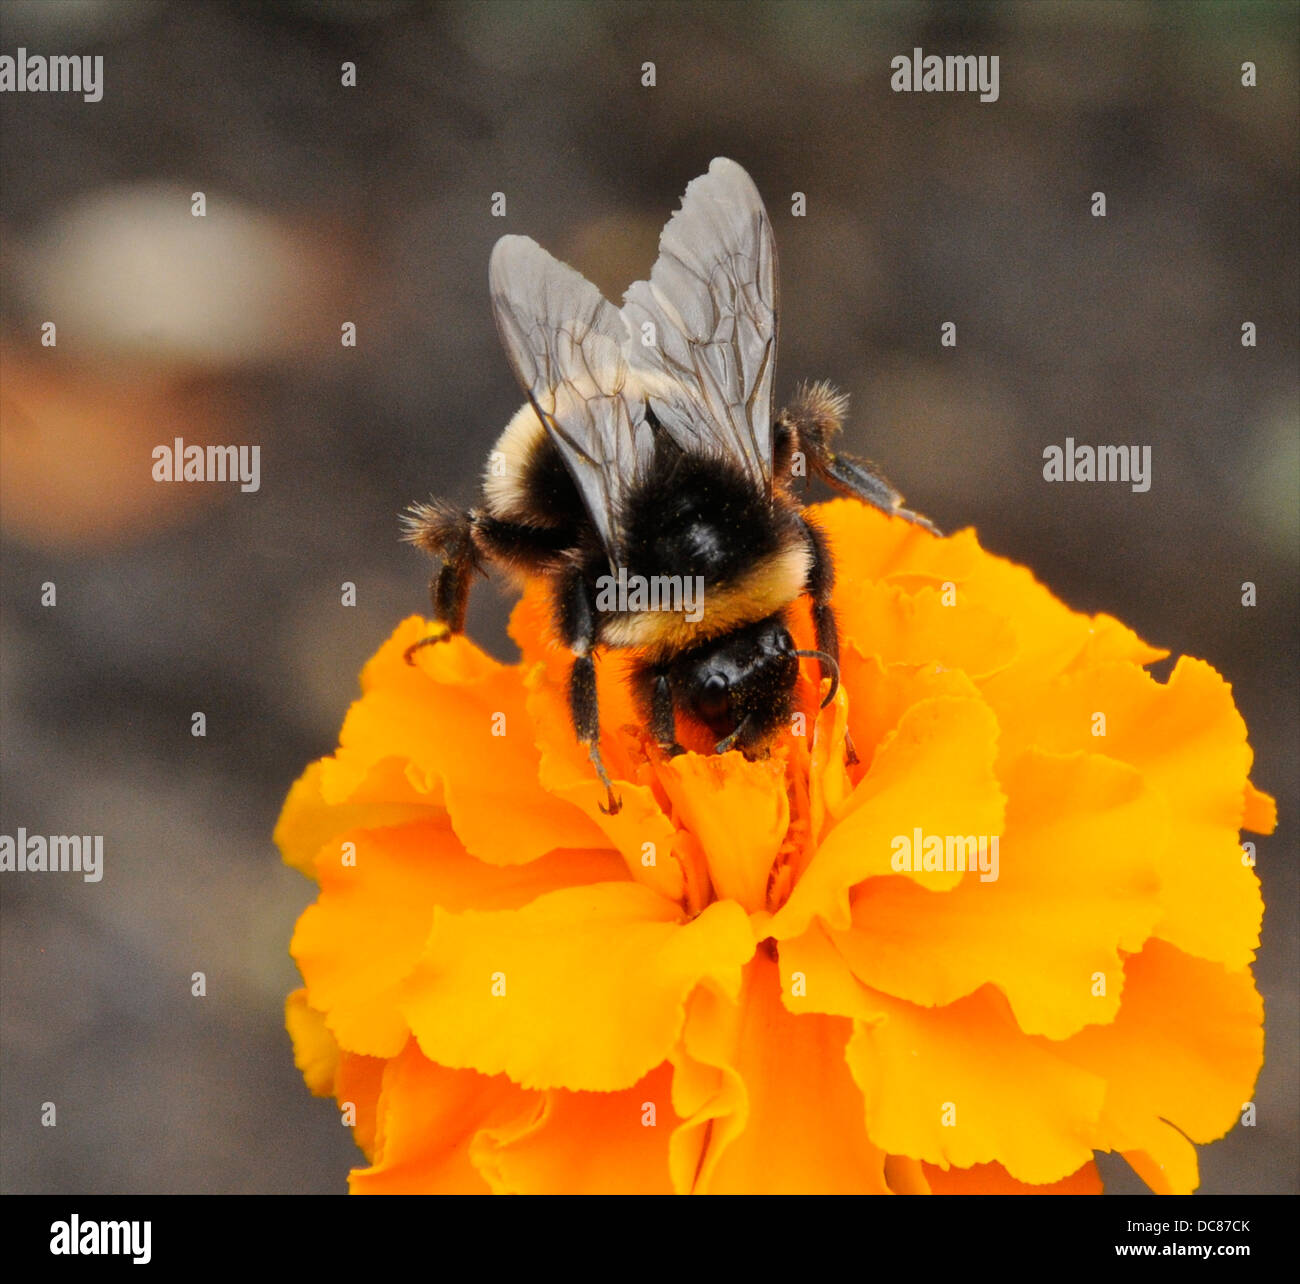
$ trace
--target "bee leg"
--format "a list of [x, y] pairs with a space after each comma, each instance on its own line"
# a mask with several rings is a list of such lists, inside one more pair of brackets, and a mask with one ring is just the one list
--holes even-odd
[[442, 642], [463, 631], [471, 578], [481, 568], [474, 540], [476, 513], [459, 511], [439, 500], [429, 504], [414, 506], [406, 518], [406, 539], [442, 560], [443, 564], [430, 581], [430, 594], [434, 618], [441, 627], [437, 631], [409, 646], [404, 654], [407, 664], [413, 663], [414, 652], [424, 647]]
[[661, 751], [669, 758], [686, 752], [677, 740], [676, 732], [673, 696], [666, 672], [661, 670], [655, 673], [651, 696], [651, 731]]
[[430, 582], [430, 592], [435, 620], [442, 626], [438, 631], [415, 642], [406, 649], [404, 657], [408, 664], [414, 664], [413, 655], [417, 650], [449, 640], [452, 636], [463, 632], [471, 576], [476, 568], [470, 559], [444, 563]]
[[848, 496], [857, 498], [889, 514], [898, 516], [937, 535], [943, 534], [925, 517], [902, 506], [903, 498], [874, 468], [869, 462], [848, 454], [838, 454], [827, 451], [822, 457], [812, 456], [813, 467], [833, 488]]
[[743, 733], [749, 720], [747, 715], [740, 722], [733, 731], [715, 744], [715, 753], [723, 754], [735, 748]]
[[755, 735], [761, 724], [761, 719], [757, 719], [751, 714], [745, 714], [734, 730], [716, 744], [714, 752], [722, 755], [733, 749], [739, 749], [747, 759], [753, 760], [757, 757], [768, 757], [768, 748], [761, 734]]
[[601, 804], [601, 811], [614, 816], [621, 810], [621, 801], [614, 793], [612, 783], [601, 757], [599, 747], [599, 724], [595, 668], [591, 654], [582, 654], [575, 658], [571, 672], [570, 685], [570, 711], [577, 739], [584, 744], [598, 777], [607, 790], [608, 805]]
[[[805, 590], [813, 600], [813, 613], [817, 650], [829, 658], [834, 667], [834, 672], [826, 662], [821, 663], [822, 676], [838, 681], [839, 657], [838, 626], [830, 601], [834, 584], [834, 566], [824, 534], [816, 527], [804, 521], [803, 525], [812, 555]], [[846, 760], [854, 766], [859, 760], [850, 734], [846, 726], [845, 735]]]
[[618, 814], [622, 801], [615, 795], [611, 780], [601, 758], [599, 747], [600, 729], [595, 667], [591, 649], [595, 642], [595, 615], [582, 576], [575, 572], [567, 576], [561, 585], [560, 612], [561, 631], [575, 657], [570, 674], [569, 697], [570, 713], [576, 737], [586, 748], [597, 775], [607, 792], [608, 805], [601, 804], [601, 810], [610, 815]]
[[782, 411], [776, 421], [774, 473], [784, 472], [783, 461], [793, 460], [796, 450], [804, 456], [813, 471], [841, 494], [856, 498], [892, 515], [897, 515], [938, 535], [939, 531], [924, 517], [901, 506], [903, 498], [869, 462], [850, 455], [835, 453], [832, 444], [842, 425], [848, 399], [825, 383], [802, 386], [791, 405]]

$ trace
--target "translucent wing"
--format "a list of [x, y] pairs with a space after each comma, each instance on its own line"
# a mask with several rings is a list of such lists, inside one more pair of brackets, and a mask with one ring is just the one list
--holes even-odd
[[766, 212], [752, 180], [737, 163], [717, 157], [707, 173], [689, 184], [680, 209], [663, 229], [659, 256], [648, 282], [637, 282], [627, 292], [622, 312], [631, 331], [628, 360], [646, 392], [653, 412], [670, 436], [686, 450], [727, 455], [741, 463], [756, 485], [770, 491], [772, 460], [771, 394], [778, 325], [778, 301], [774, 239]]
[[571, 472], [612, 561], [619, 562], [620, 516], [627, 491], [645, 473], [653, 458], [653, 435], [644, 415], [644, 400], [629, 374], [626, 356], [627, 330], [621, 314], [582, 275], [553, 257], [529, 238], [511, 235], [498, 240], [490, 261], [490, 290], [498, 329], [510, 362]]

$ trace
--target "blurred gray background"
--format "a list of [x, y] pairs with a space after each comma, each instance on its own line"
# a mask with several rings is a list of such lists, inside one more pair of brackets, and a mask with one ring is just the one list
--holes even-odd
[[[1115, 613], [1153, 643], [1206, 658], [1228, 677], [1252, 733], [1258, 785], [1279, 797], [1282, 832], [1258, 844], [1268, 908], [1258, 972], [1269, 1015], [1258, 1123], [1201, 1152], [1205, 1192], [1297, 1190], [1297, 587], [1300, 427], [1297, 399], [1297, 6], [1265, 3], [479, 4], [9, 0], [0, 9], [0, 52], [103, 54], [104, 98], [8, 93], [0, 100], [0, 454], [3, 831], [106, 834], [105, 881], [10, 876], [2, 880], [1, 1188], [7, 1192], [340, 1192], [357, 1153], [331, 1106], [306, 1094], [282, 1026], [283, 997], [298, 982], [286, 946], [313, 887], [280, 864], [269, 836], [285, 791], [310, 759], [331, 751], [361, 665], [403, 616], [426, 609], [426, 565], [397, 541], [397, 512], [432, 491], [469, 501], [487, 448], [520, 399], [495, 337], [485, 282], [491, 244], [507, 230], [533, 236], [615, 297], [652, 265], [658, 233], [689, 181], [721, 154], [747, 166], [770, 205], [780, 256], [783, 308], [778, 397], [804, 377], [829, 377], [853, 394], [847, 448], [876, 458], [913, 504], [950, 530], [974, 523], [987, 548], [1026, 563], [1074, 608]], [[261, 491], [151, 481], [151, 450], [172, 440], [261, 445]], [[1152, 446], [1153, 488], [1045, 484], [1041, 450], [1065, 439]], [[1001, 98], [890, 92], [890, 58], [912, 50], [999, 55]], [[489, 587], [473, 600], [470, 632], [503, 657], [509, 598]], [[1141, 1188], [1120, 1163], [1105, 1166], [1114, 1190]], [[957, 322], [957, 349], [940, 349], [939, 326]], [[208, 998], [190, 998], [192, 971], [207, 972]], [[57, 321], [58, 348], [40, 347], [39, 326]], [[58, 1128], [39, 1126], [43, 1101], [58, 1103]], [[1258, 87], [1241, 87], [1242, 61], [1258, 64]], [[1258, 606], [1240, 606], [1242, 581], [1258, 584]], [[1092, 192], [1106, 192], [1108, 217], [1090, 216]], [[339, 345], [345, 320], [359, 327], [355, 350]], [[207, 219], [190, 217], [192, 192], [206, 194]], [[1245, 320], [1258, 325], [1258, 348], [1240, 346]], [[207, 738], [190, 736], [192, 712], [207, 714]], [[342, 62], [357, 63], [357, 87], [340, 86]], [[792, 192], [806, 193], [808, 216], [790, 217]], [[340, 606], [341, 582], [356, 582], [357, 606]], [[496, 191], [507, 194], [507, 218], [488, 216]]]

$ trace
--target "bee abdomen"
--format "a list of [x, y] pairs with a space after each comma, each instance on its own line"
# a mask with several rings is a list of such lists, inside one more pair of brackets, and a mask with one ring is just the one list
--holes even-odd
[[576, 533], [590, 521], [578, 490], [558, 450], [543, 427], [531, 405], [524, 405], [512, 418], [490, 453], [484, 477], [484, 497], [487, 513], [501, 521], [537, 527], [568, 530]]

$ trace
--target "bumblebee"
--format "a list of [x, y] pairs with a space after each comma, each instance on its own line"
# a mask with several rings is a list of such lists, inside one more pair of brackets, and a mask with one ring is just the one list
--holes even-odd
[[[632, 284], [618, 310], [584, 277], [524, 236], [506, 235], [493, 248], [489, 273], [492, 307], [509, 363], [527, 395], [490, 454], [480, 506], [466, 510], [437, 499], [408, 509], [405, 538], [441, 561], [430, 587], [437, 630], [406, 653], [462, 632], [471, 578], [490, 562], [521, 580], [540, 576], [548, 582], [557, 634], [573, 655], [568, 699], [574, 729], [607, 792], [610, 814], [620, 807], [601, 757], [594, 652], [601, 647], [631, 650], [633, 691], [645, 725], [664, 754], [679, 754], [678, 718], [705, 727], [719, 754], [734, 748], [753, 758], [789, 723], [800, 657], [817, 658], [832, 699], [838, 682], [838, 630], [830, 602], [834, 575], [828, 544], [793, 493], [794, 474], [819, 476], [834, 489], [934, 531], [868, 463], [833, 450], [847, 402], [824, 382], [801, 388], [792, 404], [774, 416], [772, 396], [779, 313], [776, 253], [770, 221], [754, 183], [740, 165], [719, 157], [690, 186], [663, 232], [650, 280]], [[601, 592], [613, 583], [700, 585], [699, 609], [655, 609]], [[811, 599], [817, 650], [796, 650], [788, 624], [788, 608], [804, 593]]]

